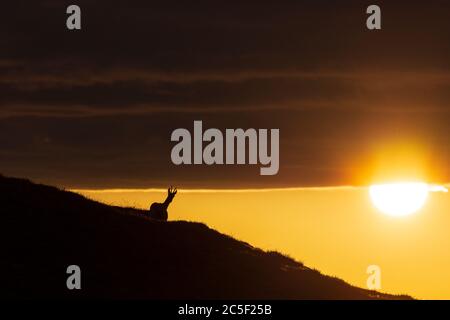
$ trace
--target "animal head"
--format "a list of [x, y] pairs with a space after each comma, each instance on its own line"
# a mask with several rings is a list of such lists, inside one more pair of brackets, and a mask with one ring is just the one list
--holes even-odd
[[168, 188], [168, 199], [171, 201], [175, 196], [177, 192], [177, 189], [171, 186], [171, 187]]

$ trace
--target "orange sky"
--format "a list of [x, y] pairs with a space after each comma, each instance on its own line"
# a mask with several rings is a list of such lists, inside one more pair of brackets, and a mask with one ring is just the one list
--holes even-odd
[[[393, 293], [406, 293], [418, 298], [450, 299], [450, 261], [448, 229], [450, 222], [450, 195], [443, 193], [431, 193], [426, 205], [421, 211], [407, 217], [393, 218], [376, 211], [370, 201], [367, 188], [339, 187], [322, 188], [255, 190], [180, 190], [169, 210], [169, 220], [189, 220], [207, 223], [210, 227], [261, 248], [280, 251], [326, 274], [337, 276], [357, 286], [365, 287], [367, 278], [366, 270], [369, 265], [375, 264], [381, 267], [382, 291]], [[117, 205], [147, 208], [151, 202], [164, 200], [166, 190], [105, 190], [101, 191], [79, 191], [90, 198]]]

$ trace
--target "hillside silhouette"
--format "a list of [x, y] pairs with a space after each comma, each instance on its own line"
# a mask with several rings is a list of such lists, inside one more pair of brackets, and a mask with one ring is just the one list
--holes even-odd
[[[35, 184], [25, 180], [0, 176], [1, 225], [2, 257], [1, 261], [2, 277], [0, 296], [10, 298], [61, 298], [65, 299], [90, 298], [161, 299], [400, 299], [409, 297], [383, 294], [351, 286], [340, 279], [326, 276], [278, 253], [266, 252], [213, 230], [203, 224], [183, 221], [161, 222], [146, 217], [146, 211], [109, 206], [87, 199], [80, 195], [48, 186]], [[82, 290], [67, 290], [66, 285], [66, 267], [73, 264], [81, 266]]]

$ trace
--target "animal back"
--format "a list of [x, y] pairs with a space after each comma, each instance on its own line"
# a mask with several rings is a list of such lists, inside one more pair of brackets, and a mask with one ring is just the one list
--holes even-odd
[[161, 203], [154, 203], [150, 206], [149, 215], [150, 217], [157, 220], [162, 220], [166, 221], [168, 218], [167, 210], [166, 210], [165, 206]]

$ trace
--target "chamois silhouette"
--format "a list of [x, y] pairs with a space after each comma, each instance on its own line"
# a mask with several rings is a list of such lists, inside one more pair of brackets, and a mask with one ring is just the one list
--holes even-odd
[[168, 217], [168, 214], [167, 209], [170, 203], [171, 203], [177, 192], [177, 188], [169, 187], [168, 190], [168, 194], [166, 200], [162, 203], [152, 203], [149, 210], [149, 216], [154, 219], [160, 220], [167, 221]]

